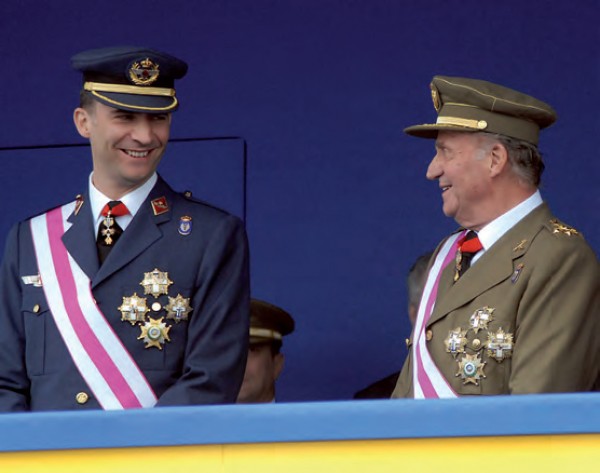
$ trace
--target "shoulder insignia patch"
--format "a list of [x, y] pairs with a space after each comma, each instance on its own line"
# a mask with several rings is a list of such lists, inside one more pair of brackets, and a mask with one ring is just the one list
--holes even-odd
[[551, 219], [550, 224], [552, 225], [553, 229], [552, 233], [555, 234], [560, 233], [564, 234], [568, 236], [574, 236], [579, 235], [579, 232], [574, 228], [560, 222], [556, 219]]

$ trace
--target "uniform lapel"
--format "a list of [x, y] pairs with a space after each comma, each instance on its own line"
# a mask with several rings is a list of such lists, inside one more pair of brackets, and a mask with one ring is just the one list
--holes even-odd
[[77, 213], [73, 212], [67, 219], [71, 226], [62, 236], [62, 240], [68, 252], [75, 261], [87, 276], [91, 279], [96, 275], [99, 266], [92, 213], [88, 195], [86, 194], [84, 198], [83, 203]]
[[[92, 289], [116, 272], [123, 268], [144, 251], [163, 236], [159, 225], [171, 219], [171, 205], [173, 192], [160, 177], [146, 200], [142, 205], [127, 228], [98, 271], [96, 277], [92, 279]], [[162, 197], [167, 203], [168, 209], [156, 216], [152, 206], [152, 200]]]
[[[452, 283], [454, 269], [451, 263], [443, 272], [435, 308], [428, 322], [430, 324], [442, 318], [452, 311], [466, 304], [502, 281], [510, 277], [514, 270], [513, 260], [523, 255], [527, 250], [532, 240], [551, 215], [546, 205], [542, 204], [528, 215], [510, 230], [486, 252], [476, 264], [466, 272], [456, 283]], [[522, 243], [524, 239], [527, 243]]]

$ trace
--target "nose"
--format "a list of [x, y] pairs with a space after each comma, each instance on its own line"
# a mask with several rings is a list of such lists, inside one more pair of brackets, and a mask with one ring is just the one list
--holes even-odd
[[430, 180], [435, 180], [439, 178], [442, 174], [442, 170], [437, 152], [436, 151], [436, 155], [432, 159], [428, 167], [426, 174], [426, 178]]
[[152, 124], [145, 115], [140, 115], [139, 119], [136, 120], [131, 130], [131, 135], [132, 139], [141, 144], [146, 145], [152, 143], [154, 138], [154, 134]]

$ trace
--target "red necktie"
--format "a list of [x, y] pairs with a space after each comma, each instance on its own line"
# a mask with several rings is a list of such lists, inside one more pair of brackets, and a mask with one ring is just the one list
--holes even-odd
[[98, 232], [97, 239], [98, 255], [100, 263], [102, 264], [110, 251], [123, 232], [123, 230], [118, 224], [114, 218], [128, 214], [129, 212], [126, 206], [120, 201], [111, 201], [106, 204], [102, 210], [101, 214], [104, 218], [100, 225]]
[[474, 231], [469, 231], [463, 239], [459, 243], [459, 248], [456, 257], [456, 269], [454, 279], [456, 282], [464, 273], [470, 267], [471, 261], [475, 254], [484, 248], [477, 235]]

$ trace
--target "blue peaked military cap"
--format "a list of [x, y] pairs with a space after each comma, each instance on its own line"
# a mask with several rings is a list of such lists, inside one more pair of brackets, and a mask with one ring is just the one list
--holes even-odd
[[78, 53], [70, 59], [73, 68], [83, 73], [83, 90], [96, 100], [108, 106], [129, 111], [147, 113], [165, 113], [177, 110], [179, 103], [176, 97], [174, 85], [176, 79], [180, 79], [186, 74], [188, 67], [184, 61], [168, 54], [147, 48], [130, 46], [121, 46], [88, 50]]

